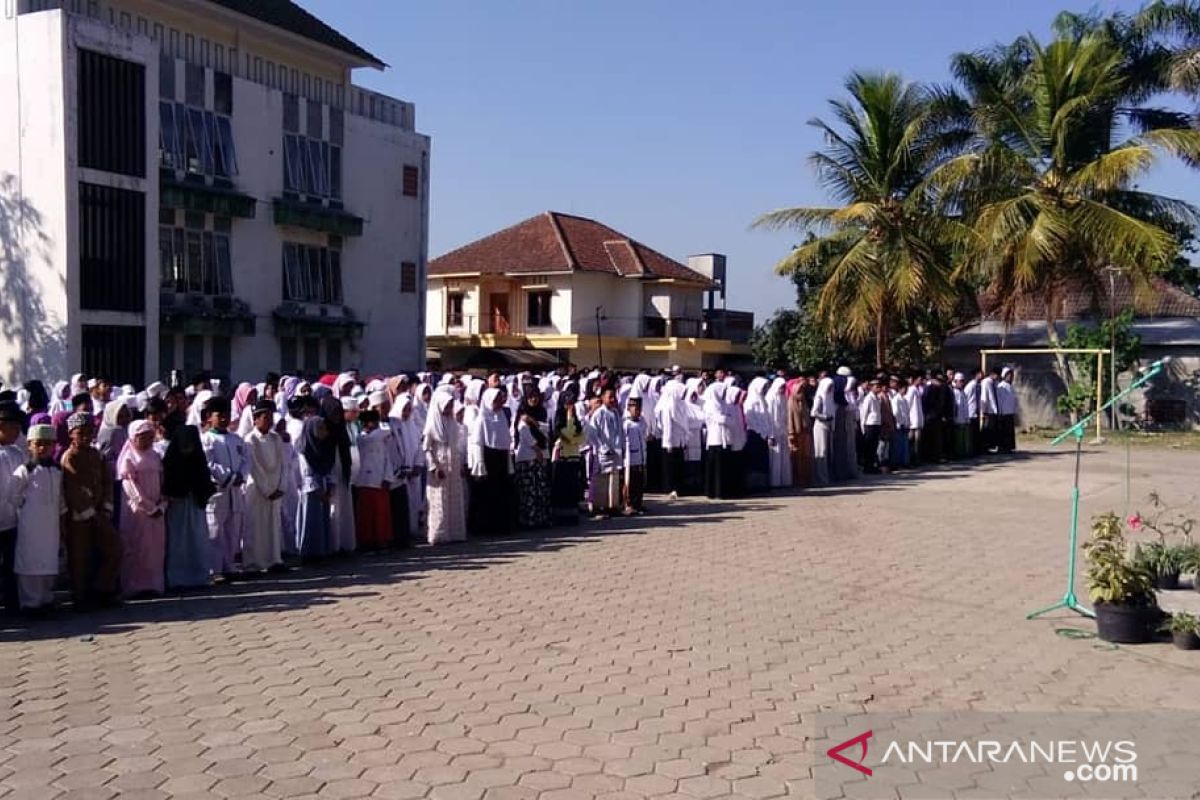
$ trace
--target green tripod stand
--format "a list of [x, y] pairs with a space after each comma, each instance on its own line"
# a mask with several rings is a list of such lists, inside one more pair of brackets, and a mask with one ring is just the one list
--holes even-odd
[[1123, 391], [1117, 394], [1097, 410], [1082, 419], [1060, 434], [1051, 442], [1051, 446], [1056, 446], [1069, 437], [1073, 437], [1076, 445], [1072, 497], [1071, 524], [1069, 542], [1069, 552], [1066, 590], [1062, 599], [1048, 607], [1029, 613], [1025, 619], [1032, 619], [1059, 609], [1068, 609], [1091, 619], [1095, 613], [1080, 603], [1075, 592], [1078, 544], [1078, 526], [1080, 491], [1079, 484], [1082, 448], [1084, 433], [1090, 421], [1098, 414], [1107, 409], [1153, 378], [1162, 373], [1170, 359], [1164, 358], [1152, 363], [1142, 375]]

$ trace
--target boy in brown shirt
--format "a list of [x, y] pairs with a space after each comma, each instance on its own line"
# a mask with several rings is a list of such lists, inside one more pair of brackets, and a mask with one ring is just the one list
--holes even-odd
[[67, 509], [64, 528], [72, 592], [76, 608], [82, 607], [93, 600], [102, 604], [113, 603], [117, 597], [121, 551], [119, 540], [112, 524], [113, 492], [111, 477], [101, 455], [92, 445], [94, 434], [91, 417], [83, 412], [71, 416], [67, 422], [70, 444], [61, 461], [64, 500]]

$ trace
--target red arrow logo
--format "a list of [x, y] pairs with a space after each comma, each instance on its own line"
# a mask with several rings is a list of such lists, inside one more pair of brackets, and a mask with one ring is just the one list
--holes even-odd
[[[864, 733], [836, 745], [827, 751], [827, 756], [868, 776], [872, 775], [873, 771], [862, 763], [866, 758], [868, 750], [868, 741], [874, 733], [869, 730]], [[841, 753], [845, 750], [855, 745], [861, 746], [861, 753], [857, 761], [852, 761]]]

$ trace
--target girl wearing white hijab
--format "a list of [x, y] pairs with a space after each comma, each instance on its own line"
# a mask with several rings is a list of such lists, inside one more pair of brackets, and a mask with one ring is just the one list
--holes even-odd
[[479, 415], [476, 421], [469, 444], [480, 452], [479, 476], [473, 488], [473, 508], [472, 531], [502, 536], [509, 533], [515, 520], [515, 508], [510, 466], [512, 443], [512, 425], [504, 391], [498, 388], [490, 388], [482, 393]]
[[428, 479], [426, 497], [428, 512], [428, 542], [433, 545], [466, 540], [466, 522], [465, 489], [460, 447], [461, 427], [455, 418], [455, 400], [451, 392], [437, 392], [433, 398], [422, 436], [422, 442], [428, 469]]
[[705, 495], [711, 499], [726, 497], [730, 486], [730, 468], [732, 428], [730, 417], [731, 411], [725, 395], [731, 390], [729, 384], [724, 382], [715, 382], [705, 390], [703, 399], [704, 419], [706, 439], [704, 475]]
[[770, 384], [767, 378], [759, 376], [752, 379], [747, 390], [744, 402], [744, 411], [747, 434], [744, 462], [747, 488], [752, 491], [763, 491], [770, 485], [770, 455], [769, 442], [773, 437], [773, 429], [767, 406], [766, 393]]
[[705, 421], [703, 403], [704, 386], [701, 377], [693, 377], [686, 380], [684, 394], [686, 413], [687, 438], [684, 453], [683, 482], [683, 495], [697, 495], [703, 492], [704, 484], [704, 470], [703, 466]]
[[393, 510], [393, 522], [397, 524], [398, 540], [403, 544], [419, 532], [420, 515], [424, 505], [424, 488], [422, 484], [422, 473], [424, 469], [424, 452], [422, 442], [423, 430], [418, 428], [415, 421], [414, 400], [410, 394], [399, 394], [392, 408], [389, 421], [398, 451], [397, 477], [405, 493], [404, 507], [400, 508], [399, 502]]
[[688, 390], [682, 381], [672, 380], [665, 384], [658, 399], [649, 416], [655, 420], [655, 429], [661, 436], [662, 460], [663, 466], [662, 487], [671, 499], [677, 499], [683, 488], [683, 478], [685, 454], [689, 436], [689, 417], [687, 396]]
[[766, 393], [766, 404], [771, 433], [768, 443], [769, 447], [770, 485], [773, 488], [792, 486], [791, 461], [789, 446], [787, 380], [782, 377], [775, 377]]

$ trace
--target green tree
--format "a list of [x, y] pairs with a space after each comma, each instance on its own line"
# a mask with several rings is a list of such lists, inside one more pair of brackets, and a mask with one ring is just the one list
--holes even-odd
[[[1065, 292], [1080, 285], [1097, 293], [1105, 286], [1104, 269], [1111, 264], [1120, 265], [1140, 292], [1150, 291], [1152, 277], [1168, 269], [1180, 245], [1167, 226], [1194, 227], [1200, 218], [1196, 208], [1181, 200], [1141, 191], [1135, 183], [1166, 154], [1193, 163], [1200, 159], [1200, 132], [1190, 128], [1181, 114], [1144, 104], [1156, 85], [1155, 70], [1140, 40], [1124, 19], [1097, 20], [1068, 15], [1060, 17], [1056, 36], [1045, 46], [1030, 35], [987, 52], [955, 55], [952, 67], [966, 95], [949, 94], [943, 106], [977, 132], [968, 151], [935, 168], [927, 185], [946, 211], [963, 215], [972, 227], [971, 245], [957, 272], [990, 284], [1009, 319], [1022, 299], [1032, 296], [1045, 302], [1047, 338], [1054, 347], [1062, 345], [1055, 325]], [[1064, 358], [1058, 357], [1059, 374], [1070, 384], [1070, 371]]]
[[821, 284], [813, 319], [832, 340], [857, 345], [873, 340], [876, 366], [888, 364], [892, 336], [903, 319], [916, 311], [947, 311], [954, 298], [950, 280], [952, 248], [961, 232], [956, 220], [932, 212], [920, 188], [932, 169], [944, 159], [962, 133], [939, 125], [929, 91], [896, 75], [854, 72], [845, 83], [850, 97], [829, 102], [835, 125], [816, 118], [809, 122], [823, 133], [826, 147], [808, 157], [820, 181], [839, 206], [784, 208], [760, 216], [753, 225], [769, 229], [792, 228], [813, 235], [778, 264], [777, 271]]

